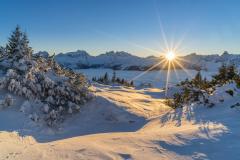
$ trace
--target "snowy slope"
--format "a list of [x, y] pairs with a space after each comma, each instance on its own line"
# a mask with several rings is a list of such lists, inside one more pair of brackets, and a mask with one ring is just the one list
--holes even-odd
[[[159, 98], [163, 98], [162, 90], [154, 89], [135, 90], [130, 88], [114, 87], [100, 85], [92, 88], [96, 93], [96, 98], [85, 106], [80, 114], [72, 116], [65, 121], [59, 129], [50, 129], [38, 127], [33, 127], [40, 130], [35, 130], [28, 124], [29, 120], [19, 113], [15, 111], [15, 116], [8, 117], [17, 106], [3, 110], [5, 116], [1, 116], [0, 126], [2, 131], [0, 134], [0, 159], [22, 159], [27, 160], [44, 159], [49, 160], [60, 159], [98, 159], [117, 159], [121, 160], [140, 159], [152, 159], [150, 160], [164, 159], [168, 160], [175, 159], [216, 159], [220, 160], [229, 159], [233, 160], [238, 159], [240, 155], [239, 151], [240, 147], [239, 138], [240, 129], [239, 114], [239, 108], [229, 107], [239, 101], [240, 92], [238, 90], [233, 97], [227, 94], [225, 90], [230, 88], [234, 89], [235, 85], [230, 85], [217, 88], [212, 97], [217, 100], [220, 95], [226, 98], [224, 102], [218, 102], [215, 107], [209, 108], [196, 104], [177, 109], [178, 110], [171, 110], [167, 107], [159, 107], [164, 105]], [[23, 125], [16, 130], [22, 135], [30, 135], [22, 137], [14, 132], [10, 132], [12, 126], [3, 128], [5, 120], [17, 121], [19, 126]], [[29, 134], [23, 134], [25, 131], [33, 131]], [[152, 115], [156, 110], [159, 110], [158, 114]], [[128, 98], [123, 101], [120, 97]], [[18, 101], [19, 105], [22, 102]]]

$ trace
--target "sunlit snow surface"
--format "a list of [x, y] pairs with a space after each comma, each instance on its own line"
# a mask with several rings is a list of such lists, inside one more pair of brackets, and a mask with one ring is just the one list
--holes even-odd
[[[70, 115], [59, 127], [53, 128], [49, 128], [40, 123], [33, 122], [26, 113], [19, 112], [20, 107], [25, 99], [13, 95], [15, 102], [12, 107], [0, 109], [0, 159], [36, 160], [40, 159], [51, 160], [63, 160], [67, 159], [76, 160], [83, 159], [110, 160], [114, 159], [121, 160], [138, 160], [147, 159], [155, 160], [164, 159], [168, 160], [177, 159], [185, 160], [192, 159], [200, 160], [207, 159], [214, 159], [223, 160], [227, 159], [236, 160], [240, 158], [240, 144], [239, 142], [240, 124], [239, 120], [240, 108], [230, 108], [230, 106], [239, 102], [240, 92], [233, 83], [216, 89], [211, 98], [217, 104], [212, 108], [208, 108], [199, 104], [194, 104], [174, 110], [172, 110], [162, 102], [165, 95], [163, 90], [159, 88], [145, 88], [141, 89], [127, 88], [119, 86], [113, 86], [94, 84], [90, 89], [95, 93], [96, 97], [82, 108], [80, 114]], [[117, 71], [117, 75], [134, 77], [138, 73], [127, 71]], [[224, 92], [229, 89], [236, 90], [234, 97]], [[155, 76], [155, 72], [151, 72], [144, 80], [152, 80], [151, 76]], [[1, 100], [8, 92], [3, 90], [0, 93]], [[106, 70], [97, 72], [101, 76]], [[219, 101], [224, 97], [224, 102]], [[84, 73], [90, 73], [90, 70]]]
[[[120, 70], [116, 70], [116, 76], [131, 81], [129, 80], [134, 80], [136, 86], [140, 85], [142, 83], [151, 83], [154, 87], [159, 88], [163, 88], [165, 87], [167, 72], [166, 70], [154, 71], [150, 71], [148, 72], [139, 77], [139, 75], [141, 75], [142, 71], [130, 71]], [[175, 85], [181, 81], [185, 80], [186, 78], [190, 79], [196, 75], [197, 71], [193, 70], [185, 70], [187, 71], [181, 70], [176, 70], [176, 72], [172, 70], [170, 73], [169, 84], [169, 86]], [[111, 69], [81, 69], [75, 71], [80, 72], [86, 75], [90, 80], [94, 77], [98, 77], [102, 76], [107, 72], [110, 77], [111, 77], [114, 71]], [[203, 71], [201, 72], [203, 76], [209, 79], [211, 76], [215, 74], [217, 70], [215, 71], [216, 70], [209, 72]], [[137, 77], [136, 79], [134, 78]]]

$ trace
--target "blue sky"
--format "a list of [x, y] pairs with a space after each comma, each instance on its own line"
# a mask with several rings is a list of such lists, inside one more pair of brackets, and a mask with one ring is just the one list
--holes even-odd
[[31, 41], [31, 45], [35, 51], [44, 50], [57, 53], [62, 52], [73, 51], [79, 49], [85, 50], [94, 55], [102, 53], [111, 50], [126, 51], [140, 56], [159, 55], [166, 46], [166, 42], [163, 38], [167, 39], [169, 48], [177, 45], [181, 41], [177, 54], [188, 54], [194, 52], [202, 54], [222, 53], [225, 49], [231, 53], [240, 53], [240, 1], [236, 0], [20, 0], [0, 0], [0, 19], [1, 23], [0, 32], [0, 45], [4, 45], [11, 32], [18, 23], [23, 30], [27, 32]]

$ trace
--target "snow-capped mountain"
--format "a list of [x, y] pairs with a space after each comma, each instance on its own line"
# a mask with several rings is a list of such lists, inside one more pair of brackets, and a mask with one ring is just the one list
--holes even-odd
[[150, 66], [160, 60], [156, 57], [146, 58], [138, 57], [122, 51], [121, 52], [117, 52], [111, 51], [104, 54], [101, 54], [97, 56], [93, 56], [89, 55], [86, 51], [77, 50], [79, 51], [64, 53], [66, 54], [61, 53], [55, 56], [55, 60], [62, 65], [73, 69], [90, 68], [97, 68], [101, 67], [104, 68], [125, 69], [130, 69], [135, 67], [139, 67], [135, 69], [141, 70], [142, 68]]
[[[139, 57], [123, 51], [115, 51], [117, 52], [112, 51], [101, 54], [97, 56], [93, 56], [82, 50], [78, 50], [74, 52], [62, 53], [55, 55], [55, 60], [60, 64], [68, 68], [75, 69], [98, 68], [109, 68], [123, 70], [145, 70], [150, 68], [154, 65], [160, 62], [164, 57], [157, 57], [153, 56], [145, 57]], [[210, 55], [199, 55], [195, 53], [180, 57], [178, 58], [182, 59], [181, 63], [184, 67], [188, 69], [216, 70], [222, 63], [229, 64], [235, 64], [236, 66], [240, 66], [240, 55], [236, 54], [230, 54], [226, 51], [221, 55], [216, 54]], [[35, 54], [43, 55], [47, 55], [47, 52], [40, 52]], [[159, 66], [153, 69], [157, 70], [163, 68], [163, 65], [159, 65]], [[176, 65], [175, 68], [181, 68], [180, 66]]]
[[49, 57], [49, 53], [46, 51], [41, 51], [35, 54], [37, 56], [46, 58]]

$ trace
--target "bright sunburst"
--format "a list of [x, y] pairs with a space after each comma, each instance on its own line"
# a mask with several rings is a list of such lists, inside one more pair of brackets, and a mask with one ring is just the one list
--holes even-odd
[[169, 84], [171, 85], [175, 83], [171, 82], [171, 71], [172, 69], [178, 78], [177, 71], [178, 69], [182, 69], [184, 71], [188, 74], [188, 72], [182, 64], [182, 62], [186, 61], [178, 56], [177, 57], [178, 50], [177, 52], [175, 48], [172, 49], [166, 49], [163, 53], [164, 55], [160, 61], [145, 71], [133, 78], [132, 80], [136, 80], [138, 78], [142, 76], [148, 72], [151, 71], [160, 66], [161, 70], [159, 71], [164, 70], [167, 72], [166, 78], [165, 91], [165, 95], [167, 96]]
[[[177, 54], [180, 55], [183, 49], [181, 46], [181, 44], [183, 40], [183, 38], [182, 38], [177, 42], [175, 44], [173, 40], [169, 45], [160, 19], [159, 17], [159, 23], [161, 31], [163, 41], [165, 45], [165, 47], [160, 49], [162, 50], [158, 52], [164, 55], [160, 57], [159, 62], [153, 65], [149, 68], [143, 72], [133, 78], [132, 80], [135, 80], [149, 72], [155, 69], [159, 70], [159, 72], [163, 71], [163, 70], [167, 72], [165, 83], [165, 92], [166, 98], [168, 95], [168, 89], [170, 85], [176, 85], [176, 82], [172, 82], [171, 79], [171, 71], [175, 71], [174, 72], [179, 79], [177, 71], [180, 69], [181, 69], [185, 72], [190, 76], [191, 76], [189, 72], [184, 68], [184, 63], [192, 63], [190, 62], [185, 60], [177, 55]], [[151, 51], [153, 50], [151, 49], [150, 49], [146, 48]], [[146, 49], [145, 46], [144, 49]]]
[[172, 51], [168, 51], [170, 52], [166, 53], [165, 58], [169, 61], [171, 61], [175, 59], [175, 53]]

